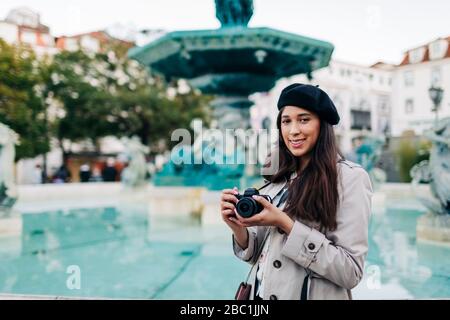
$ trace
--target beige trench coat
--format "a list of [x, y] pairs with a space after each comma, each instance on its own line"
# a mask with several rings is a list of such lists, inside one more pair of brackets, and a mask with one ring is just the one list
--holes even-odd
[[[308, 299], [352, 299], [351, 291], [360, 281], [363, 275], [364, 262], [368, 249], [368, 227], [371, 208], [372, 186], [367, 172], [360, 166], [349, 161], [340, 161], [338, 165], [339, 187], [339, 204], [337, 214], [337, 229], [331, 232], [321, 233], [319, 226], [306, 222], [295, 221], [293, 228], [288, 236], [276, 227], [254, 227], [248, 228], [249, 236], [249, 245], [244, 251], [233, 238], [233, 249], [236, 256], [252, 265], [258, 261], [258, 252], [267, 231], [271, 233], [269, 251], [267, 255], [266, 266], [264, 278], [264, 300], [299, 300], [304, 279], [309, 274]], [[261, 190], [261, 194], [267, 194], [274, 198], [287, 182], [270, 185]], [[257, 266], [255, 266], [250, 275], [249, 281], [252, 285], [251, 297], [254, 298], [254, 292]]]

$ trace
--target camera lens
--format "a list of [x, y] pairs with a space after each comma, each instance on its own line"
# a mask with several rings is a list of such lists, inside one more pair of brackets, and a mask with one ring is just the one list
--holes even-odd
[[256, 205], [254, 200], [250, 198], [244, 198], [240, 200], [239, 200], [236, 206], [236, 211], [237, 209], [238, 214], [245, 218], [251, 217], [251, 216], [255, 214]]

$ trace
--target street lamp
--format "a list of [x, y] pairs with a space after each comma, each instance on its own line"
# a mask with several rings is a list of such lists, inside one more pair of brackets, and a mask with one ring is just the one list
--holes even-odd
[[432, 113], [433, 112], [435, 112], [435, 126], [437, 125], [438, 121], [438, 111], [442, 100], [443, 94], [443, 89], [439, 87], [435, 87], [433, 84], [429, 89], [429, 95], [433, 103]]

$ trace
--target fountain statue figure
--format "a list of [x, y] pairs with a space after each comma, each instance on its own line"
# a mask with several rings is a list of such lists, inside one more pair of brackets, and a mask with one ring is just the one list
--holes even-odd
[[238, 25], [246, 26], [250, 20], [253, 14], [253, 0], [215, 0], [216, 12], [216, 16], [219, 20], [223, 27], [232, 26], [240, 26]]
[[144, 185], [146, 183], [148, 174], [148, 168], [145, 156], [149, 151], [149, 147], [142, 144], [140, 140], [136, 135], [131, 138], [125, 137], [121, 139], [121, 141], [125, 147], [125, 154], [129, 161], [127, 167], [123, 170], [121, 178], [122, 182], [127, 186], [132, 187], [136, 187]]
[[419, 199], [432, 213], [439, 214], [450, 214], [450, 118], [445, 118], [440, 121], [436, 128], [429, 130], [424, 133], [425, 137], [431, 140], [432, 146], [429, 161], [425, 160], [421, 162], [412, 168], [411, 173], [413, 187], [417, 190], [417, 185], [422, 182], [429, 182], [432, 196], [432, 198], [427, 198], [418, 192], [416, 194]]
[[383, 147], [385, 143], [385, 138], [383, 138], [372, 136], [366, 135], [357, 139], [357, 143], [353, 151], [353, 154], [348, 157], [351, 161], [358, 163], [368, 172], [374, 186], [374, 189], [378, 189], [380, 185], [386, 181], [386, 173], [381, 168], [375, 167], [381, 155]]
[[243, 144], [238, 138], [236, 141], [229, 131], [220, 130], [218, 121], [212, 119], [210, 128], [203, 127], [201, 119], [192, 119], [190, 126], [194, 133], [195, 138], [192, 144], [181, 143], [175, 146], [171, 151], [170, 160], [163, 168], [159, 175], [155, 176], [154, 183], [158, 184], [161, 177], [165, 179], [170, 178], [174, 184], [179, 185], [192, 186], [203, 185], [211, 189], [227, 188], [226, 182], [230, 179], [238, 179], [242, 177], [244, 163], [245, 161], [245, 152]]
[[19, 145], [19, 137], [17, 133], [4, 124], [0, 123], [0, 211], [10, 209], [17, 199], [17, 189], [14, 180], [14, 169], [15, 145]]

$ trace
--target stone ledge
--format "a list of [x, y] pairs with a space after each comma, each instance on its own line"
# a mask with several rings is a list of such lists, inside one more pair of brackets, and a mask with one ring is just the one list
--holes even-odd
[[418, 241], [431, 242], [435, 244], [450, 245], [450, 215], [445, 214], [441, 215], [436, 215], [428, 213], [418, 218], [416, 229], [416, 233]]

